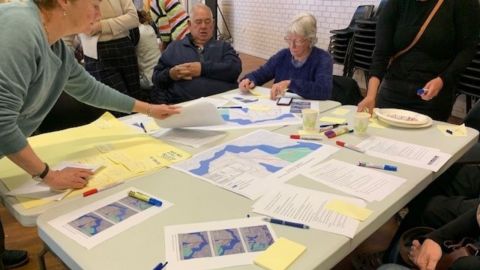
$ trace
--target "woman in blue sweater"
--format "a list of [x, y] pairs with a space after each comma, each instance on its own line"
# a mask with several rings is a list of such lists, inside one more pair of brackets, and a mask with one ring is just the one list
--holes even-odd
[[307, 99], [326, 100], [331, 97], [333, 64], [331, 57], [326, 51], [315, 47], [317, 40], [317, 26], [315, 17], [310, 14], [300, 14], [289, 25], [285, 39], [289, 47], [288, 49], [283, 49], [269, 59], [266, 64], [262, 66], [257, 70], [248, 74], [239, 82], [239, 88], [243, 91], [248, 91], [257, 85], [261, 85], [273, 79], [275, 79], [271, 89], [271, 98], [273, 99], [284, 94], [287, 90], [297, 94]]

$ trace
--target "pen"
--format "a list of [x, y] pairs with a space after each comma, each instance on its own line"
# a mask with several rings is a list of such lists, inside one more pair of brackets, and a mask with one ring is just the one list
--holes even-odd
[[94, 194], [104, 190], [110, 189], [116, 186], [120, 185], [124, 183], [122, 180], [121, 182], [113, 183], [110, 184], [102, 187], [90, 189], [90, 190], [83, 192], [83, 197], [86, 197]]
[[397, 167], [393, 165], [389, 165], [387, 164], [383, 165], [377, 164], [373, 164], [365, 162], [358, 162], [358, 166], [370, 168], [381, 169], [389, 171], [397, 171]]
[[324, 133], [328, 138], [332, 138], [338, 136], [339, 136], [346, 133], [352, 133], [353, 131], [354, 130], [350, 130], [346, 127], [342, 127], [337, 129], [325, 131]]
[[322, 137], [319, 135], [313, 135], [315, 134], [309, 135], [301, 135], [294, 134], [290, 135], [291, 140], [292, 139], [296, 139], [311, 140], [322, 140]]
[[219, 106], [221, 107], [217, 107], [217, 109], [241, 109], [244, 107], [240, 106]]
[[299, 228], [308, 229], [311, 228], [307, 225], [299, 223], [291, 222], [278, 219], [273, 218], [269, 218], [265, 217], [267, 218], [263, 218], [264, 221], [276, 224], [284, 225]]
[[148, 203], [159, 207], [163, 204], [162, 203], [161, 201], [154, 198], [152, 198], [147, 195], [140, 192], [132, 191], [131, 190], [128, 194], [128, 196], [132, 197], [137, 199]]
[[141, 122], [139, 123], [134, 123], [134, 125], [140, 128], [145, 132], [143, 133], [147, 133], [147, 131], [143, 123]]
[[323, 124], [318, 127], [322, 128], [329, 127], [336, 128], [340, 126], [346, 125], [349, 123], [342, 123], [340, 124]]
[[448, 134], [453, 135], [453, 131], [449, 129], [446, 129], [446, 131]]
[[168, 263], [168, 261], [167, 261], [164, 263], [160, 262], [153, 270], [161, 270], [165, 268]]
[[353, 150], [358, 152], [363, 153], [366, 151], [356, 146], [350, 145], [342, 141], [336, 141], [336, 144], [339, 146]]

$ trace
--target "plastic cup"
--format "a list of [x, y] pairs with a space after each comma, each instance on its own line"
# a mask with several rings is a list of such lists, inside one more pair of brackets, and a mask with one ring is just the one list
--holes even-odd
[[305, 131], [312, 132], [317, 130], [317, 126], [318, 114], [319, 114], [318, 110], [312, 109], [302, 109], [303, 126], [303, 130]]
[[365, 112], [356, 112], [354, 116], [354, 130], [355, 134], [360, 135], [364, 135], [366, 132], [369, 124], [370, 114]]

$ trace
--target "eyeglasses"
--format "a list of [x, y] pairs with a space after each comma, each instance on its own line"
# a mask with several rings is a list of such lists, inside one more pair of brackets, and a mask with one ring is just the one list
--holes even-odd
[[287, 37], [284, 38], [285, 41], [289, 46], [293, 45], [298, 46], [302, 46], [308, 42], [308, 40], [306, 39], [295, 39], [293, 40]]

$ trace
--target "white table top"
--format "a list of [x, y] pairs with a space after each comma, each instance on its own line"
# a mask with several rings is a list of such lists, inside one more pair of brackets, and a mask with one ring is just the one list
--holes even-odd
[[[165, 259], [164, 234], [163, 227], [167, 225], [204, 222], [245, 217], [254, 202], [245, 198], [173, 169], [168, 168], [100, 193], [86, 198], [75, 198], [43, 213], [37, 221], [40, 238], [72, 269], [151, 269]], [[49, 221], [70, 211], [111, 194], [127, 186], [133, 186], [174, 203], [173, 207], [110, 239], [90, 250], [87, 250], [49, 225]], [[368, 203], [367, 207], [375, 212], [367, 220], [361, 223], [353, 240], [347, 237], [313, 229], [305, 230], [272, 224], [277, 236], [282, 236], [307, 246], [307, 251], [288, 269], [330, 269], [374, 232], [429, 184], [440, 174], [423, 169], [401, 164], [395, 163], [400, 169], [395, 175], [408, 179], [406, 183], [381, 202]], [[429, 128], [415, 130], [396, 128], [379, 129], [370, 127], [367, 134], [376, 135], [436, 148], [453, 155], [451, 159], [440, 171], [443, 171], [466, 152], [477, 141], [478, 131], [469, 128], [467, 137], [448, 137], [441, 134], [435, 125]], [[332, 158], [349, 162], [361, 160], [379, 163], [383, 160], [346, 149], [340, 149]], [[347, 195], [301, 176], [296, 176], [287, 182], [291, 184], [337, 194]], [[222, 143], [247, 133], [252, 130], [229, 131], [228, 135], [216, 144]], [[296, 133], [299, 126], [289, 126], [269, 129], [284, 134]], [[353, 134], [342, 135], [342, 140], [352, 144], [358, 143], [363, 139]], [[245, 265], [228, 269], [261, 269], [254, 265]], [[355, 106], [342, 106], [351, 112], [345, 117], [351, 121], [351, 114], [356, 110]], [[322, 141], [327, 144], [333, 144], [335, 139]], [[334, 116], [327, 111], [321, 115]], [[203, 151], [206, 147], [191, 152]]]

